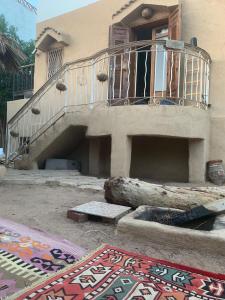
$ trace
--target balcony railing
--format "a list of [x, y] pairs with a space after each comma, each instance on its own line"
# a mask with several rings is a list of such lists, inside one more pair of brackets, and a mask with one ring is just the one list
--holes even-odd
[[13, 99], [16, 100], [16, 99], [29, 98], [31, 97], [33, 93], [34, 83], [34, 64], [32, 64], [28, 65], [22, 66], [20, 70], [14, 74], [13, 79]]
[[173, 105], [192, 106], [202, 109], [207, 109], [209, 101], [210, 56], [202, 49], [193, 47], [182, 42], [164, 41], [141, 41], [120, 46], [102, 51], [91, 57], [66, 64], [54, 75], [44, 85], [8, 123], [8, 146], [7, 155], [8, 159], [12, 159], [28, 151], [30, 145], [62, 116], [70, 109], [80, 111], [81, 107], [90, 110], [99, 105], [108, 107], [122, 105], [146, 105], [150, 106], [165, 105]]

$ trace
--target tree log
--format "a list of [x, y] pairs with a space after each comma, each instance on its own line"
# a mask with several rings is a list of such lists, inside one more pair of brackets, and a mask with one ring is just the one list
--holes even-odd
[[186, 187], [179, 187], [162, 185], [152, 184], [136, 179], [118, 177], [116, 178], [112, 178], [106, 181], [104, 186], [105, 192], [105, 198], [107, 202], [122, 205], [129, 206], [133, 208], [136, 208], [142, 205], [146, 205], [160, 207], [175, 208], [185, 210], [191, 209], [194, 207], [202, 205], [225, 198], [225, 189], [222, 187], [202, 187], [198, 188]]

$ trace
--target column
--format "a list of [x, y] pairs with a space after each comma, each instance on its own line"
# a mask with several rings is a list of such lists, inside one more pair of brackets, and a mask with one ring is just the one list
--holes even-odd
[[206, 141], [204, 140], [193, 139], [189, 140], [189, 182], [194, 183], [196, 183], [205, 182], [206, 176], [206, 170], [207, 154], [207, 150]]
[[132, 142], [132, 138], [125, 135], [118, 134], [113, 134], [112, 139], [111, 160], [111, 176], [114, 177], [122, 176], [123, 177], [129, 177], [130, 175], [131, 154]]
[[99, 176], [100, 174], [100, 156], [101, 140], [98, 138], [92, 138], [94, 139], [90, 139], [89, 148], [89, 174], [92, 176]]

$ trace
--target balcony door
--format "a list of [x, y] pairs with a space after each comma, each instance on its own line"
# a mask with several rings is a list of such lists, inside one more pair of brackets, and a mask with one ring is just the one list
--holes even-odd
[[[167, 52], [165, 49], [164, 45], [161, 45], [156, 43], [152, 48], [151, 61], [152, 61], [151, 66], [151, 93], [150, 93], [152, 98], [157, 97], [165, 97], [167, 88], [167, 74], [168, 62], [167, 64], [168, 59]], [[168, 25], [164, 25], [164, 26], [157, 27], [152, 29], [152, 40], [157, 42], [158, 41], [168, 40], [169, 36], [168, 37], [169, 32]]]
[[[182, 58], [180, 53], [173, 49], [168, 49], [167, 66], [167, 96], [172, 99], [175, 99], [180, 97], [180, 92], [181, 87], [180, 82], [180, 75], [179, 73], [181, 68], [182, 62]], [[181, 10], [180, 5], [173, 10], [171, 12], [169, 18], [169, 32], [168, 32], [170, 41], [171, 40], [180, 40], [181, 38]]]
[[[122, 46], [120, 50], [115, 51], [115, 54], [110, 57], [109, 66], [110, 70], [109, 71], [109, 94], [108, 96], [112, 103], [117, 100], [127, 98], [128, 83], [129, 79], [128, 80], [129, 74], [129, 56], [128, 51], [130, 50]], [[129, 27], [123, 26], [114, 25], [110, 27], [109, 38], [109, 45], [111, 49], [117, 46], [121, 46], [129, 43], [130, 39], [130, 31]]]
[[154, 22], [149, 21], [149, 23], [144, 22], [144, 24], [131, 28], [127, 25], [114, 25], [110, 27], [110, 35], [109, 37], [110, 47], [114, 47], [120, 45], [124, 45], [131, 41], [157, 41], [151, 47], [150, 43], [146, 42], [146, 46], [135, 46], [121, 47], [120, 51], [110, 57], [109, 84], [109, 100], [119, 99], [122, 104], [124, 99], [128, 99], [134, 103], [141, 104], [148, 103], [149, 99], [160, 98], [166, 98], [168, 94], [168, 85], [170, 98], [177, 93], [178, 87], [177, 81], [178, 75], [178, 57], [158, 41], [164, 41], [169, 39], [178, 40], [180, 39], [181, 28], [180, 24], [181, 19], [180, 15], [181, 11], [179, 5], [167, 11], [163, 19], [158, 19]]

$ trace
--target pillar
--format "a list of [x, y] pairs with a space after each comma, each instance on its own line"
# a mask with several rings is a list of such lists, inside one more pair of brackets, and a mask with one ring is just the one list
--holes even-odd
[[89, 148], [89, 174], [92, 176], [99, 176], [100, 174], [100, 156], [101, 140], [98, 138], [92, 138], [94, 139], [90, 139]]
[[113, 135], [112, 138], [111, 160], [111, 176], [114, 177], [122, 176], [123, 177], [129, 177], [130, 175], [131, 156], [132, 140], [131, 138], [125, 135], [120, 135], [119, 133]]
[[196, 139], [193, 139], [189, 140], [189, 182], [194, 183], [196, 183], [205, 182], [206, 176], [206, 172], [207, 152], [206, 141], [204, 140]]

